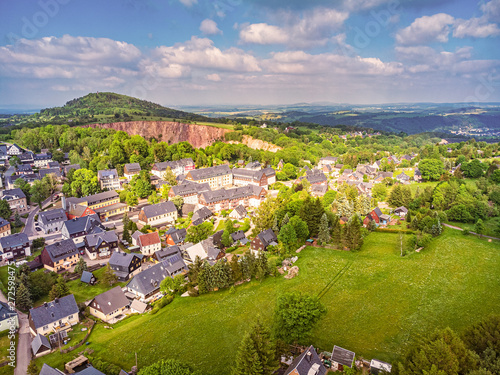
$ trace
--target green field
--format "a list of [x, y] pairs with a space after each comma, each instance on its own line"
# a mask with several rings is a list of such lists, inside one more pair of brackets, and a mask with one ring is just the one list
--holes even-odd
[[[500, 312], [500, 246], [498, 242], [488, 242], [472, 236], [466, 237], [454, 230], [445, 229], [444, 234], [421, 252], [403, 258], [399, 257], [398, 234], [371, 233], [360, 252], [355, 253], [307, 247], [301, 254], [297, 264], [300, 269], [298, 277], [288, 281], [281, 277], [266, 279], [263, 283], [254, 282], [237, 287], [235, 294], [224, 291], [193, 298], [179, 298], [155, 315], [135, 316], [117, 324], [113, 330], [105, 330], [101, 324], [97, 325], [89, 339], [95, 354], [126, 369], [133, 365], [137, 352], [139, 367], [150, 364], [162, 358], [177, 358], [193, 364], [207, 374], [228, 374], [243, 333], [257, 314], [261, 314], [265, 321], [270, 323], [275, 302], [279, 293], [294, 290], [316, 295], [321, 293], [323, 302], [329, 311], [313, 331], [310, 343], [323, 350], [331, 350], [334, 344], [353, 350], [360, 356], [395, 362], [408, 343], [420, 334], [448, 326], [460, 332], [465, 327], [494, 312]], [[62, 368], [63, 363], [77, 355], [70, 352], [64, 356], [57, 353], [38, 360]]]

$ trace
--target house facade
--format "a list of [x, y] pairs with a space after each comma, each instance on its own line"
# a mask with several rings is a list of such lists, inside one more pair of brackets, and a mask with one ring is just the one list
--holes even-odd
[[0, 237], [2, 237], [9, 236], [11, 233], [11, 225], [9, 221], [4, 219], [0, 217]]
[[36, 336], [37, 334], [46, 335], [52, 332], [56, 332], [62, 330], [67, 330], [79, 322], [79, 310], [74, 296], [70, 294], [32, 309], [29, 312], [29, 325], [32, 335]]
[[105, 231], [104, 227], [101, 223], [97, 215], [93, 215], [89, 216], [85, 216], [80, 218], [75, 218], [64, 222], [61, 229], [62, 239], [70, 239], [76, 244], [83, 242], [86, 235]]
[[161, 241], [158, 232], [151, 232], [153, 233], [144, 234], [138, 237], [138, 245], [142, 254], [149, 257], [153, 255], [157, 251], [161, 250]]
[[106, 259], [110, 257], [113, 252], [119, 248], [118, 243], [118, 237], [115, 232], [111, 230], [112, 231], [107, 231], [90, 234], [86, 235], [84, 240], [85, 244], [85, 251], [90, 260], [101, 259]]
[[123, 282], [129, 280], [129, 278], [140, 272], [141, 267], [142, 263], [142, 255], [140, 256], [134, 254], [118, 252], [113, 252], [109, 260], [109, 265], [117, 277], [119, 281]]
[[199, 183], [208, 183], [211, 189], [220, 189], [226, 187], [231, 187], [233, 184], [233, 175], [228, 165], [224, 164], [222, 165], [214, 166], [214, 167], [192, 170], [187, 173], [185, 179], [189, 181], [193, 181]]
[[25, 233], [18, 233], [5, 236], [0, 238], [0, 249], [3, 260], [9, 260], [23, 258], [31, 255], [31, 249], [28, 237]]
[[29, 211], [29, 206], [28, 206], [26, 197], [23, 191], [19, 188], [15, 188], [11, 189], [5, 190], [2, 193], [1, 199], [7, 201], [12, 211], [17, 212], [21, 215]]
[[143, 207], [141, 210], [138, 217], [138, 222], [143, 225], [147, 225], [156, 226], [168, 224], [172, 225], [177, 220], [178, 214], [177, 209], [173, 202], [169, 201]]
[[18, 328], [19, 326], [19, 318], [17, 313], [15, 309], [11, 309], [11, 307], [5, 302], [0, 301], [0, 332], [4, 331], [9, 330], [13, 327]]
[[139, 163], [130, 163], [124, 165], [124, 177], [125, 177], [129, 180], [131, 180], [134, 175], [139, 175], [141, 171], [141, 168]]
[[272, 229], [267, 229], [258, 234], [251, 242], [250, 249], [255, 252], [260, 251], [266, 251], [269, 245], [276, 246], [278, 243], [277, 237]]
[[63, 224], [67, 219], [66, 212], [62, 209], [48, 210], [50, 211], [40, 212], [38, 215], [38, 219], [37, 221], [40, 227], [46, 234], [54, 232], [61, 230]]
[[41, 254], [41, 260], [45, 268], [51, 271], [56, 272], [64, 271], [69, 269], [77, 263], [79, 259], [79, 254], [76, 246], [72, 239], [67, 239], [44, 247]]
[[199, 205], [207, 207], [215, 212], [219, 212], [224, 209], [229, 210], [235, 208], [240, 205], [246, 208], [251, 207], [258, 207], [262, 201], [264, 201], [267, 195], [267, 190], [263, 187], [252, 185], [224, 190], [224, 189], [216, 190], [202, 193], [199, 197]]
[[185, 204], [198, 204], [198, 197], [202, 192], [211, 191], [209, 183], [198, 183], [186, 180], [180, 184], [172, 187], [170, 190], [168, 195], [169, 199], [179, 196], [183, 198]]
[[97, 175], [98, 181], [102, 190], [115, 190], [120, 189], [120, 182], [118, 174], [116, 169], [111, 169], [107, 170], [99, 170]]
[[163, 178], [164, 175], [168, 168], [170, 168], [174, 175], [177, 176], [185, 174], [195, 169], [195, 164], [191, 158], [187, 158], [174, 161], [169, 161], [165, 162], [155, 163], [152, 168], [151, 173], [159, 178]]
[[90, 314], [107, 323], [114, 323], [117, 317], [118, 317], [127, 313], [130, 302], [122, 290], [121, 286], [116, 286], [116, 287], [96, 296], [89, 304], [89, 308]]

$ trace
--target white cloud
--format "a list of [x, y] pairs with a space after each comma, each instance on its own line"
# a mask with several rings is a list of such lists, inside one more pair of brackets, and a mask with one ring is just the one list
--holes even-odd
[[409, 26], [400, 30], [396, 35], [396, 40], [398, 44], [405, 45], [420, 45], [432, 42], [439, 42], [443, 43], [447, 42], [450, 30], [450, 25], [454, 24], [454, 17], [444, 13], [440, 13], [432, 16], [425, 16], [418, 18]]
[[207, 80], [216, 82], [221, 81], [221, 78], [219, 74], [213, 73], [215, 74], [210, 74], [206, 75], [206, 78]]
[[197, 0], [179, 0], [181, 3], [187, 7], [191, 7], [192, 6], [198, 2]]
[[487, 20], [495, 22], [500, 22], [500, 0], [492, 0], [488, 2], [481, 5], [481, 9], [483, 12]]
[[214, 21], [210, 19], [206, 19], [202, 21], [199, 29], [206, 35], [222, 34], [222, 31], [217, 27], [217, 23]]
[[333, 35], [337, 31], [341, 28], [344, 22], [348, 17], [348, 13], [326, 8], [315, 8], [314, 10], [303, 13], [302, 17], [293, 12], [285, 11], [281, 11], [276, 17], [282, 22], [283, 26], [272, 25], [265, 23], [252, 24], [243, 26], [240, 32], [240, 43], [267, 44], [285, 44], [291, 47], [300, 48], [307, 48], [326, 45]]
[[410, 47], [396, 46], [396, 52], [399, 58], [407, 63], [410, 72], [433, 71], [450, 71], [455, 66], [463, 61], [470, 59], [472, 55], [472, 47], [465, 47], [459, 48], [454, 52], [444, 51], [440, 51], [428, 46], [408, 46]]
[[454, 25], [453, 36], [457, 38], [463, 38], [467, 37], [482, 38], [499, 35], [500, 33], [500, 29], [497, 24], [493, 23], [487, 23], [483, 17], [479, 18], [472, 18], [468, 20], [464, 20], [460, 19], [456, 20]]

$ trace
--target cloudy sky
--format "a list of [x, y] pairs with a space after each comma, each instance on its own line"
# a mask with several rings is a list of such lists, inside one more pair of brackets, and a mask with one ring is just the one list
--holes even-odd
[[0, 107], [17, 106], [37, 108], [60, 105], [73, 98], [97, 91], [111, 91], [134, 96], [169, 106], [221, 104], [284, 104], [302, 102], [326, 102], [364, 104], [407, 102], [483, 102], [500, 101], [500, 0], [208, 0], [18, 0], [0, 2]]

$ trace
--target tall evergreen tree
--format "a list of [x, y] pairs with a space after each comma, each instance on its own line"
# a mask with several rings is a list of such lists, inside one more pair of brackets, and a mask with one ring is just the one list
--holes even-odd
[[281, 227], [282, 227], [287, 224], [288, 224], [289, 220], [290, 220], [288, 212], [287, 212], [283, 218], [281, 223]]
[[16, 292], [16, 307], [22, 310], [26, 311], [30, 309], [32, 305], [31, 296], [28, 288], [22, 283], [21, 283], [17, 289]]
[[241, 268], [239, 262], [238, 255], [237, 257], [234, 253], [233, 255], [230, 264], [233, 284], [241, 280], [243, 275], [242, 274]]
[[80, 257], [75, 267], [75, 272], [81, 275], [82, 273], [88, 269], [87, 263], [85, 261], [83, 257]]
[[342, 239], [341, 234], [341, 229], [340, 220], [338, 216], [334, 215], [330, 224], [331, 226], [331, 231], [330, 233], [332, 242], [337, 245], [340, 244]]
[[114, 272], [111, 268], [109, 264], [109, 262], [106, 266], [106, 268], [101, 278], [101, 282], [104, 284], [112, 285], [118, 281], [117, 277]]
[[328, 243], [330, 240], [330, 234], [328, 224], [328, 219], [326, 213], [324, 213], [321, 218], [320, 223], [318, 237], [319, 241], [323, 243]]
[[198, 276], [203, 264], [201, 258], [198, 256], [196, 256], [195, 261], [191, 264], [189, 266], [188, 278], [192, 283], [197, 284], [198, 282]]

